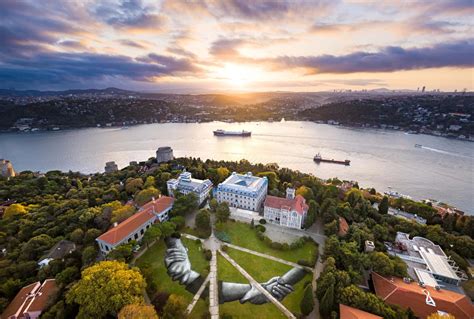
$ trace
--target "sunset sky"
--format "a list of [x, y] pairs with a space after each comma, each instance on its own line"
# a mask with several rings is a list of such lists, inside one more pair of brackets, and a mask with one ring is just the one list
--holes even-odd
[[337, 89], [369, 89], [385, 87], [392, 89], [415, 89], [422, 86], [432, 89], [451, 90], [474, 89], [473, 1], [268, 1], [149, 1], [141, 0], [73, 1], [0, 0], [0, 88], [35, 89], [103, 88], [112, 86], [126, 89], [167, 92], [260, 91], [321, 91]]

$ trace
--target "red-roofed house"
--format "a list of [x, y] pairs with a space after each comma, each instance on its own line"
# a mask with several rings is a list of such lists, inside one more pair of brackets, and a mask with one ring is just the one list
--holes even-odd
[[41, 314], [54, 300], [58, 291], [58, 288], [54, 279], [46, 279], [43, 284], [36, 282], [22, 288], [15, 297], [2, 314], [0, 318], [7, 319], [16, 319], [25, 318], [34, 319], [38, 318]]
[[388, 278], [382, 276], [376, 273], [372, 273], [372, 277], [376, 294], [386, 302], [392, 304], [400, 306], [404, 308], [411, 308], [417, 317], [424, 318], [435, 312], [444, 313], [448, 313], [452, 315], [457, 319], [470, 319], [474, 318], [474, 306], [467, 296], [451, 291], [443, 289], [437, 290], [429, 286], [423, 287], [414, 282], [408, 283], [401, 279], [396, 277]]
[[344, 217], [339, 217], [339, 220], [338, 235], [341, 237], [345, 236], [348, 233], [349, 229], [349, 225]]
[[107, 254], [112, 250], [121, 244], [125, 244], [133, 240], [138, 241], [142, 239], [145, 232], [151, 225], [157, 221], [162, 222], [167, 220], [169, 211], [171, 210], [174, 202], [174, 198], [166, 196], [161, 196], [160, 198], [150, 201], [140, 208], [139, 211], [118, 225], [110, 229], [96, 239], [103, 254]]
[[342, 304], [339, 305], [340, 313], [340, 319], [383, 319], [382, 317], [363, 311], [359, 309], [355, 308]]
[[303, 196], [299, 195], [295, 195], [295, 190], [292, 188], [287, 188], [286, 192], [287, 194], [286, 198], [267, 195], [264, 204], [264, 218], [270, 222], [276, 224], [287, 227], [300, 229], [302, 228], [309, 208]]

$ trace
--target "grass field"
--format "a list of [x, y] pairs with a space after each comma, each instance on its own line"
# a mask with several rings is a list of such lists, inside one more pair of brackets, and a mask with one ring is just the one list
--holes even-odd
[[[163, 241], [156, 242], [156, 244], [149, 248], [147, 252], [137, 260], [136, 264], [139, 268], [148, 267], [152, 268], [153, 280], [157, 286], [159, 291], [164, 291], [170, 294], [176, 294], [183, 297], [187, 303], [191, 302], [193, 295], [177, 282], [172, 281], [168, 275], [164, 263], [164, 256], [166, 251], [166, 247]], [[194, 241], [184, 238], [182, 238], [182, 242], [188, 249], [188, 253], [193, 269], [198, 272], [204, 277], [206, 277], [208, 273], [209, 262], [204, 257], [198, 246]], [[205, 300], [199, 300], [189, 318], [201, 318], [201, 315], [207, 310], [207, 306]]]
[[[227, 253], [256, 280], [262, 283], [267, 281], [273, 277], [282, 275], [292, 268], [289, 266], [260, 257], [229, 248]], [[228, 313], [237, 318], [284, 318], [280, 311], [272, 304], [259, 305], [245, 304], [242, 305], [237, 302], [222, 304], [220, 313]], [[218, 279], [223, 281], [247, 283], [247, 281], [225, 258], [219, 255], [218, 258]], [[311, 281], [312, 275], [309, 273], [298, 283], [294, 287], [295, 291], [286, 297], [282, 302], [289, 310], [296, 314], [300, 312], [300, 304], [303, 294], [305, 282]]]
[[251, 229], [249, 225], [244, 223], [238, 222], [228, 221], [224, 226], [223, 230], [228, 234], [231, 239], [231, 244], [237, 245], [263, 253], [267, 254], [290, 261], [295, 262], [299, 260], [310, 260], [315, 252], [318, 248], [317, 244], [311, 242], [307, 242], [300, 248], [286, 251], [274, 249], [270, 247], [264, 242], [258, 238], [254, 229]]

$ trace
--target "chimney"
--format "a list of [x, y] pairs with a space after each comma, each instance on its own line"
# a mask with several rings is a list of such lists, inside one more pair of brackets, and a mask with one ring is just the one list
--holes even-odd
[[118, 223], [116, 222], [114, 222], [113, 225], [114, 228], [118, 226]]
[[295, 189], [293, 188], [287, 188], [286, 191], [286, 198], [289, 199], [294, 199], [295, 197]]

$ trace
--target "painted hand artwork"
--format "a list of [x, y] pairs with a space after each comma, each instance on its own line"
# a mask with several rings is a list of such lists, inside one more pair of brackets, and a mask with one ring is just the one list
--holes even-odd
[[[195, 295], [205, 280], [200, 274], [192, 270], [186, 247], [184, 246], [179, 238], [167, 238], [166, 243], [168, 248], [165, 257], [165, 264], [169, 276], [174, 280], [185, 286], [188, 291]], [[239, 300], [240, 303], [264, 304], [270, 301], [258, 290], [256, 286], [252, 284], [245, 284], [219, 281], [219, 303], [229, 302]], [[293, 291], [293, 286], [303, 278], [306, 274], [305, 270], [298, 268], [294, 268], [281, 276], [270, 278], [267, 282], [261, 283], [261, 286], [267, 290], [273, 297], [280, 301], [282, 300]]]

